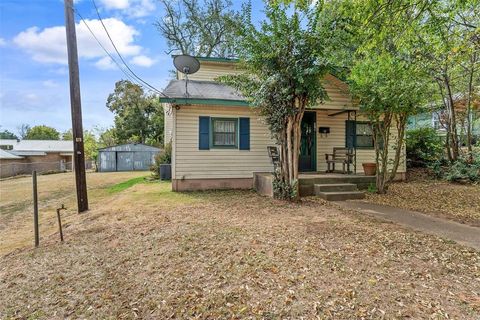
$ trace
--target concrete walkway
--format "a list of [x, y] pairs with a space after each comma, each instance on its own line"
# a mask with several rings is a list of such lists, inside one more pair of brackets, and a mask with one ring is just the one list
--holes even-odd
[[467, 246], [480, 250], [480, 228], [471, 226], [440, 218], [430, 216], [417, 212], [381, 205], [368, 203], [359, 201], [345, 201], [336, 203], [341, 207], [373, 215], [373, 216], [398, 223], [416, 230], [446, 238]]

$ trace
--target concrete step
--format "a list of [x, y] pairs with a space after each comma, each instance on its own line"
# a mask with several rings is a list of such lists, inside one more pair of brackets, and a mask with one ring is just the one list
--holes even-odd
[[361, 191], [338, 191], [336, 192], [318, 192], [317, 195], [318, 196], [328, 201], [342, 201], [356, 199], [364, 199], [365, 197], [365, 193]]
[[356, 184], [348, 183], [337, 183], [335, 184], [315, 184], [314, 187], [315, 195], [319, 192], [325, 192], [344, 191], [357, 191], [358, 189]]

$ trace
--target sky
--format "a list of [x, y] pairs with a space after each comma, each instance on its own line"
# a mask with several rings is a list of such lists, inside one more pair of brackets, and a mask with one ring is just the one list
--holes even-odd
[[[53, 126], [62, 133], [71, 127], [69, 87], [64, 20], [64, 0], [0, 0], [0, 131], [7, 130], [17, 134], [20, 124]], [[162, 7], [158, 0], [95, 0], [105, 24], [116, 46], [131, 68], [143, 79], [158, 89], [164, 88], [171, 76], [173, 65], [165, 40], [153, 24], [163, 16]], [[108, 95], [113, 91], [115, 82], [126, 77], [111, 60], [98, 44], [85, 25], [77, 16], [76, 23], [80, 73], [80, 81], [84, 129], [105, 128], [113, 126], [113, 115], [105, 106]], [[104, 47], [116, 58], [113, 48], [96, 14], [92, 0], [75, 0], [75, 7]], [[253, 1], [253, 12], [261, 12], [261, 1]], [[235, 7], [239, 7], [239, 1], [234, 1]]]

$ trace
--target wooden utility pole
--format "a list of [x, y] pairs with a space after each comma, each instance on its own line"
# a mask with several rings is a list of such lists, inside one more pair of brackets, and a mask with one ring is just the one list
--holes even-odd
[[65, 8], [66, 32], [68, 59], [69, 70], [72, 125], [74, 152], [73, 156], [76, 184], [78, 212], [80, 213], [88, 210], [88, 204], [86, 180], [83, 132], [81, 105], [79, 74], [77, 46], [75, 24], [73, 8], [73, 0], [64, 0]]

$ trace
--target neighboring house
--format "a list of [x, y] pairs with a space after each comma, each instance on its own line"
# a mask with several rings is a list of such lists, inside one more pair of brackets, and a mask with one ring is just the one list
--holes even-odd
[[162, 150], [148, 145], [133, 143], [129, 144], [125, 144], [107, 147], [98, 150], [98, 163], [97, 167], [99, 172], [122, 171], [136, 171], [149, 170], [155, 161], [155, 156]]
[[29, 173], [33, 170], [42, 171], [63, 171], [72, 167], [73, 147], [72, 141], [46, 140], [20, 140], [0, 139], [0, 148], [4, 157], [8, 157], [5, 153], [19, 158], [4, 159], [3, 157], [0, 160], [0, 177], [6, 177], [21, 174], [25, 174]]
[[[165, 110], [165, 142], [172, 141], [172, 189], [176, 191], [206, 189], [243, 188], [252, 188], [254, 172], [273, 172], [273, 167], [266, 148], [274, 144], [267, 126], [240, 94], [230, 87], [216, 82], [216, 78], [221, 75], [238, 73], [235, 59], [207, 58], [199, 58], [201, 67], [198, 72], [189, 76], [188, 85], [188, 98], [185, 94], [185, 82], [183, 74], [177, 72], [177, 79], [170, 82], [164, 91], [168, 98], [164, 97], [160, 98]], [[322, 82], [330, 99], [306, 111], [302, 124], [302, 139], [299, 166], [300, 172], [326, 172], [325, 153], [332, 153], [334, 147], [345, 147], [354, 148], [356, 143], [356, 173], [363, 174], [362, 163], [375, 161], [372, 130], [353, 102], [347, 85], [332, 75], [327, 75]], [[404, 154], [399, 170], [399, 178], [403, 178], [406, 170]], [[397, 130], [394, 125], [391, 130]]]
[[[439, 103], [432, 103], [430, 106], [426, 107], [426, 111], [410, 117], [408, 120], [407, 127], [408, 130], [423, 128], [432, 128], [436, 130], [440, 136], [445, 136], [446, 132], [445, 123], [446, 111], [443, 106], [438, 106], [441, 102]], [[467, 126], [466, 119], [466, 97], [457, 93], [454, 97], [454, 106], [458, 124], [457, 126], [459, 134], [466, 131]], [[478, 98], [473, 100], [471, 105], [472, 111], [470, 115], [473, 129], [471, 133], [475, 136], [480, 136], [480, 101]]]

